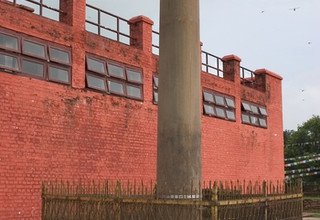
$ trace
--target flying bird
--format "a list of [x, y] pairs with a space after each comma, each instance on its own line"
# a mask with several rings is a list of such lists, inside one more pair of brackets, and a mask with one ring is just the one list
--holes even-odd
[[305, 90], [306, 89], [301, 89], [301, 92], [304, 92]]
[[312, 42], [308, 41], [309, 46]]
[[261, 11], [260, 12], [260, 13], [264, 13], [266, 11], [263, 10]]
[[301, 7], [293, 7], [295, 8], [291, 8], [290, 10], [295, 11]]

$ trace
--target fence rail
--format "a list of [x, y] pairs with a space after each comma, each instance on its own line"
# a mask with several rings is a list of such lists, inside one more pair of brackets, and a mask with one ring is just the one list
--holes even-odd
[[55, 4], [55, 6], [50, 6], [46, 4], [44, 0], [37, 0], [39, 1], [33, 0], [23, 0], [25, 1], [17, 0], [8, 0], [8, 2], [10, 2], [14, 4], [14, 5], [18, 5], [24, 7], [26, 6], [27, 7], [33, 10], [32, 12], [41, 16], [49, 18], [55, 20], [59, 21], [60, 14], [65, 14], [67, 13], [59, 9], [59, 2], [58, 0]]
[[251, 70], [241, 66], [240, 69], [240, 73], [241, 83], [245, 85], [255, 84], [255, 72]]
[[219, 77], [223, 78], [223, 71], [224, 73], [223, 66], [223, 62], [221, 58], [205, 51], [201, 51], [202, 59], [202, 71], [212, 74]]
[[134, 40], [130, 35], [130, 30], [129, 21], [125, 19], [113, 14], [93, 6], [86, 3], [86, 30], [99, 35], [125, 44], [130, 45], [130, 40]]
[[117, 220], [124, 219], [199, 219], [221, 220], [228, 219], [250, 219], [254, 220], [259, 219], [301, 219], [302, 213], [302, 190], [300, 182], [294, 183], [290, 183], [278, 182], [274, 184], [270, 182], [255, 183], [242, 181], [230, 182], [209, 182], [196, 185], [202, 193], [202, 198], [194, 199], [188, 199], [187, 195], [178, 199], [160, 199], [156, 197], [156, 185], [152, 182], [147, 184], [143, 182], [133, 182], [106, 181], [100, 182], [81, 183], [57, 182], [44, 183], [42, 189], [42, 219], [113, 219]]

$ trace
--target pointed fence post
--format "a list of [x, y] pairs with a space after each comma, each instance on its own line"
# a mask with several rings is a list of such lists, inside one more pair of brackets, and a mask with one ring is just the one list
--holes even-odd
[[267, 185], [266, 181], [263, 181], [263, 193], [265, 197], [266, 201], [265, 201], [264, 220], [268, 220], [268, 204], [267, 197], [268, 199]]
[[300, 199], [301, 199], [300, 206], [301, 204], [301, 219], [303, 216], [303, 181], [301, 178], [299, 181], [299, 187], [300, 189], [299, 190], [302, 196]]
[[211, 193], [211, 201], [213, 202], [211, 208], [211, 220], [218, 220], [218, 187], [215, 183], [214, 185], [213, 190]]

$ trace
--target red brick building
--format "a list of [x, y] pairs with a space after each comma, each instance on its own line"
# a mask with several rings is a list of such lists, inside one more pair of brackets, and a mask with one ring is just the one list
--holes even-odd
[[[41, 182], [50, 180], [109, 179], [155, 179], [156, 174], [157, 94], [158, 85], [156, 76], [158, 57], [152, 51], [157, 48], [153, 45], [152, 36], [156, 37], [157, 33], [152, 31], [152, 21], [144, 16], [135, 17], [128, 22], [128, 33], [113, 31], [104, 28], [100, 18], [95, 22], [86, 19], [86, 10], [97, 10], [87, 5], [84, 0], [60, 0], [60, 10], [52, 10], [58, 14], [57, 21], [43, 17], [46, 5], [34, 5], [41, 9], [34, 11], [41, 15], [33, 13], [28, 8], [1, 0], [0, 5], [1, 22], [0, 27], [0, 200], [0, 219], [39, 218], [41, 210]], [[240, 58], [231, 54], [221, 59], [202, 51], [203, 70], [201, 74], [203, 91], [202, 144], [203, 180], [233, 180], [237, 179], [256, 180], [277, 180], [284, 178], [281, 77], [263, 68], [253, 72], [240, 66]], [[100, 10], [100, 15], [107, 15], [114, 18], [118, 24], [127, 22]], [[113, 35], [113, 39], [102, 36], [104, 31], [109, 31]], [[90, 25], [96, 28], [96, 34], [87, 31]]]

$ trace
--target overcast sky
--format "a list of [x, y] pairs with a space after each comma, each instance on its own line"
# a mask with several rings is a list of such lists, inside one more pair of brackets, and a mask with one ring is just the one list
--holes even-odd
[[[283, 112], [285, 129], [296, 129], [298, 124], [302, 123], [314, 115], [320, 115], [320, 0], [200, 0], [201, 30], [201, 40], [204, 45], [202, 49], [221, 57], [230, 54], [235, 54], [242, 58], [241, 65], [253, 70], [261, 68], [265, 68], [280, 74], [283, 78]], [[142, 14], [151, 18], [155, 22], [154, 29], [158, 30], [159, 16], [159, 0], [87, 0], [88, 3], [128, 19], [134, 16]]]

